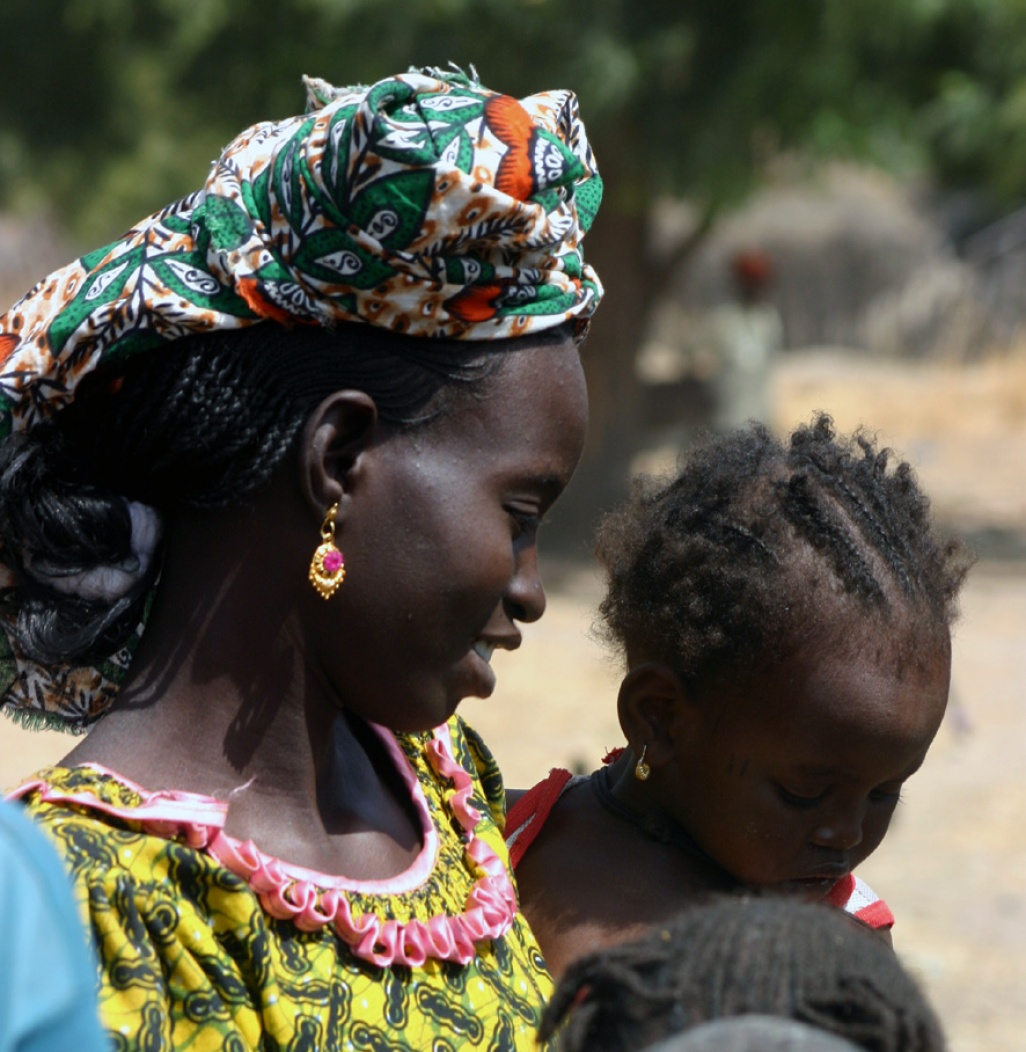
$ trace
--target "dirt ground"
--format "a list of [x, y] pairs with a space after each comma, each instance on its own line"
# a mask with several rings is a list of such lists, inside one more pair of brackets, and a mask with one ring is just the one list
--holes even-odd
[[[864, 422], [916, 466], [941, 522], [965, 535], [981, 555], [964, 593], [954, 652], [952, 706], [926, 766], [910, 783], [888, 840], [861, 871], [898, 915], [895, 946], [926, 987], [948, 1030], [952, 1052], [1022, 1052], [1026, 1043], [1026, 697], [1026, 354], [968, 364], [926, 364], [862, 359], [849, 352], [823, 350], [787, 354], [776, 372], [776, 418], [782, 427], [804, 421], [814, 409], [827, 409], [845, 431]], [[485, 734], [512, 786], [530, 785], [555, 765], [592, 765], [605, 749], [621, 741], [613, 710], [618, 671], [588, 634], [601, 585], [589, 571], [551, 566], [548, 577], [550, 607], [541, 624], [528, 626], [520, 653], [495, 657], [500, 686], [491, 700], [465, 702], [463, 713]], [[31, 734], [0, 720], [0, 784], [8, 785], [65, 752], [70, 739], [55, 734]], [[650, 454], [643, 466], [649, 470], [668, 458], [666, 450]]]

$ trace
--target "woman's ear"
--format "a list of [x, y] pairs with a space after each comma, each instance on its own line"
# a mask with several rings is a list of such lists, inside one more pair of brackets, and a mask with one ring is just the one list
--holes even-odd
[[673, 758], [688, 706], [686, 690], [678, 674], [667, 664], [656, 660], [633, 666], [622, 681], [618, 697], [618, 710], [619, 722], [633, 753], [639, 757], [644, 746], [646, 762], [652, 767], [662, 766]]
[[351, 476], [358, 464], [362, 453], [371, 445], [378, 419], [377, 408], [373, 399], [364, 392], [356, 390], [340, 390], [326, 397], [311, 413], [304, 427], [299, 453], [299, 464], [304, 495], [319, 514], [341, 500], [348, 487]]

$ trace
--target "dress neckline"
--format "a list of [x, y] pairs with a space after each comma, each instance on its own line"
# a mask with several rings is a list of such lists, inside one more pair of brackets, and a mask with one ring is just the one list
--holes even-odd
[[10, 796], [19, 797], [35, 792], [45, 804], [71, 804], [139, 825], [144, 832], [203, 851], [247, 883], [271, 917], [292, 921], [304, 932], [331, 925], [356, 955], [381, 967], [393, 964], [419, 966], [429, 957], [466, 964], [476, 954], [476, 943], [499, 937], [509, 929], [517, 912], [516, 895], [502, 859], [475, 833], [482, 816], [471, 801], [474, 780], [454, 758], [449, 725], [442, 725], [430, 731], [423, 750], [432, 774], [444, 787], [441, 794], [446, 817], [459, 829], [467, 871], [475, 878], [461, 913], [405, 921], [383, 920], [370, 910], [358, 914], [349, 896], [372, 897], [394, 896], [416, 892], [435, 874], [439, 851], [439, 831], [416, 772], [390, 731], [371, 723], [408, 792], [421, 829], [422, 847], [409, 867], [395, 877], [378, 880], [358, 880], [308, 869], [264, 853], [251, 841], [240, 841], [223, 832], [228, 804], [216, 797], [176, 790], [149, 790], [98, 764], [85, 764], [63, 771], [89, 771], [128, 791], [127, 798], [112, 792], [113, 799], [102, 799], [88, 782], [79, 787], [51, 784], [46, 771], [19, 786]]

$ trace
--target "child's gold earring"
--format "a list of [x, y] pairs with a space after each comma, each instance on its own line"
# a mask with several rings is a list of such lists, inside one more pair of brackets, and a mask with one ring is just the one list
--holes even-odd
[[635, 767], [634, 772], [635, 778], [640, 781], [646, 781], [650, 777], [651, 771], [650, 765], [646, 762], [645, 757], [647, 749], [647, 743], [642, 748], [642, 753]]
[[334, 543], [335, 531], [335, 517], [338, 511], [338, 502], [328, 509], [321, 527], [321, 543], [314, 552], [309, 569], [309, 579], [319, 594], [327, 601], [345, 579], [345, 565], [343, 555]]

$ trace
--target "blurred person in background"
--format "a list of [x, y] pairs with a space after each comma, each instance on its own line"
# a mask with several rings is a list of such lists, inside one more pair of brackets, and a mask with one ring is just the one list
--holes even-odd
[[709, 428], [720, 435], [751, 421], [772, 424], [772, 365], [783, 346], [783, 327], [779, 312], [769, 297], [773, 281], [773, 263], [765, 252], [752, 249], [735, 253], [728, 262], [733, 298], [711, 310], [702, 329], [701, 353], [707, 362], [705, 373], [709, 403]]

